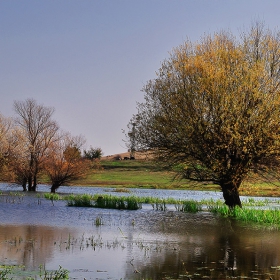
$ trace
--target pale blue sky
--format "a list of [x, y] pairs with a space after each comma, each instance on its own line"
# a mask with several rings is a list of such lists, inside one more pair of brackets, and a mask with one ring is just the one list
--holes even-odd
[[178, 46], [188, 37], [194, 41], [199, 39], [203, 34], [228, 29], [236, 33], [248, 27], [257, 19], [265, 22], [271, 29], [278, 28], [280, 23], [280, 0], [261, 0], [111, 0], [0, 0], [0, 112], [6, 116], [14, 116], [13, 101], [34, 98], [38, 103], [55, 108], [54, 118], [60, 124], [61, 128], [75, 135], [84, 134], [88, 146], [101, 147], [106, 155], [125, 152], [126, 148], [123, 139], [122, 129], [126, 129], [127, 123], [136, 110], [136, 102], [143, 100], [142, 86], [150, 79], [155, 78], [155, 73], [172, 48]]

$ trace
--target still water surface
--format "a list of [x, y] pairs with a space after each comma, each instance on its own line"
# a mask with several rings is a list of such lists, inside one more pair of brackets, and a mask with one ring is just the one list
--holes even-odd
[[[280, 232], [246, 225], [228, 219], [220, 218], [207, 212], [202, 212], [197, 214], [183, 213], [170, 210], [163, 212], [154, 210], [148, 207], [135, 211], [126, 211], [91, 208], [81, 208], [67, 207], [64, 201], [55, 201], [53, 206], [51, 201], [46, 200], [35, 194], [24, 193], [24, 196], [10, 195], [10, 191], [21, 191], [21, 187], [17, 189], [1, 184], [0, 189], [3, 193], [0, 197], [0, 264], [24, 265], [26, 270], [37, 270], [40, 265], [44, 265], [47, 270], [58, 269], [59, 265], [69, 270], [71, 279], [201, 279], [206, 276], [210, 279], [265, 279], [280, 279]], [[132, 194], [143, 196], [171, 197], [185, 199], [222, 199], [221, 193], [216, 192], [143, 190], [134, 189]], [[97, 188], [65, 187], [58, 190], [62, 193], [110, 193], [107, 188]], [[39, 186], [39, 192], [50, 191], [47, 186]], [[111, 192], [115, 195], [128, 195], [124, 193], [120, 194]], [[102, 222], [101, 226], [96, 224], [97, 220]]]

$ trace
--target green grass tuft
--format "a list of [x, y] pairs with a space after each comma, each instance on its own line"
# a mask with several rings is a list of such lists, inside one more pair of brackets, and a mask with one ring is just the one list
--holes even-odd
[[244, 208], [236, 207], [232, 209], [231, 209], [224, 205], [225, 206], [220, 206], [216, 205], [218, 206], [211, 206], [210, 205], [209, 210], [214, 213], [226, 217], [230, 217], [235, 219], [241, 221], [248, 223], [255, 223], [265, 225], [275, 226], [280, 227], [280, 211], [277, 209], [260, 209], [248, 208], [242, 207]]
[[88, 194], [84, 194], [80, 195], [70, 195], [65, 198], [67, 200], [67, 204], [68, 206], [83, 207], [93, 207], [93, 196]]
[[182, 209], [181, 211], [185, 212], [189, 212], [194, 213], [198, 212], [202, 210], [202, 206], [199, 202], [191, 200], [192, 201], [184, 201], [182, 204]]
[[138, 198], [134, 196], [123, 197], [108, 195], [94, 195], [94, 196], [86, 194], [82, 194], [84, 195], [71, 195], [66, 197], [67, 203], [68, 206], [83, 207], [93, 207], [102, 208], [113, 209], [136, 210], [142, 208], [142, 204]]

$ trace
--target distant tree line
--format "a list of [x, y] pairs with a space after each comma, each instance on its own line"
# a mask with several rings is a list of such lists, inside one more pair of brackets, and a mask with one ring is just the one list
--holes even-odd
[[68, 132], [62, 131], [57, 123], [53, 118], [54, 108], [44, 106], [39, 104], [33, 99], [27, 99], [26, 101], [14, 101], [15, 118], [7, 118], [0, 114], [0, 177], [1, 181], [17, 183], [21, 185], [24, 191], [36, 191], [39, 178], [46, 177], [51, 183], [51, 192], [55, 192], [61, 185], [69, 183], [86, 175], [89, 170], [93, 165], [92, 162], [102, 156], [102, 152], [101, 148], [94, 148], [90, 147], [88, 151], [84, 149], [84, 154], [81, 152], [86, 142], [84, 136], [73, 136]]

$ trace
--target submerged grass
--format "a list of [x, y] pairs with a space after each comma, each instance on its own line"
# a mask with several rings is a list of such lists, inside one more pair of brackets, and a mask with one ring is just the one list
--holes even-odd
[[62, 199], [61, 198], [58, 194], [54, 193], [44, 193], [44, 198], [54, 201]]
[[236, 207], [232, 209], [231, 209], [224, 205], [222, 206], [218, 205], [220, 206], [210, 206], [208, 209], [212, 212], [216, 214], [218, 214], [225, 217], [230, 217], [235, 219], [241, 221], [248, 223], [254, 223], [266, 225], [275, 226], [278, 228], [280, 227], [280, 213], [279, 209], [273, 208], [275, 209], [261, 209], [245, 208]]
[[[197, 201], [193, 200], [177, 200], [173, 198], [142, 197], [132, 196], [133, 195], [125, 196], [103, 195], [98, 194], [94, 195], [84, 194], [82, 195], [70, 195], [65, 197], [68, 206], [83, 207], [91, 207], [113, 209], [134, 210], [141, 209], [143, 204], [150, 204], [154, 210], [161, 211], [166, 211], [171, 206], [178, 211], [194, 213], [201, 211], [209, 211], [222, 216], [231, 218], [249, 223], [249, 222], [267, 225], [273, 225], [280, 228], [280, 214], [279, 207], [280, 201], [276, 199], [272, 201], [267, 199], [261, 200], [257, 200], [253, 198], [249, 198], [243, 202], [243, 208], [237, 207], [231, 209], [226, 206], [222, 200], [213, 200], [213, 199]], [[258, 207], [262, 207], [264, 209], [258, 209]], [[56, 199], [51, 197], [48, 199]], [[279, 206], [276, 209], [275, 205]], [[102, 224], [98, 222], [95, 224]]]
[[[197, 212], [202, 210], [202, 203], [197, 201], [191, 200], [177, 200], [173, 198], [169, 198], [165, 199], [153, 197], [122, 196], [104, 195], [97, 194], [95, 195], [84, 194], [82, 195], [70, 195], [65, 198], [68, 206], [83, 207], [91, 207], [113, 209], [136, 210], [142, 208], [142, 204], [151, 204], [154, 210], [163, 211], [167, 210], [168, 205], [173, 205], [177, 211], [188, 212]], [[208, 203], [214, 203], [213, 201]]]
[[40, 268], [40, 278], [43, 280], [56, 280], [65, 279], [69, 279], [69, 271], [65, 269], [60, 266], [58, 270], [51, 271], [47, 271], [44, 269]]
[[26, 271], [24, 266], [14, 266], [0, 265], [0, 279], [3, 280], [9, 280], [16, 279], [19, 277], [30, 280], [40, 279], [43, 280], [60, 280], [69, 279], [69, 271], [59, 266], [59, 268], [60, 269], [48, 271], [50, 270], [45, 270], [43, 266], [40, 266], [38, 271]]
[[67, 201], [67, 206], [84, 207], [93, 207], [93, 196], [88, 194], [76, 195], [72, 195], [74, 194], [70, 195], [65, 198]]
[[180, 211], [187, 212], [195, 213], [202, 210], [202, 205], [198, 203], [195, 201], [184, 201], [182, 204], [182, 210]]
[[13, 278], [9, 278], [10, 273], [11, 274], [13, 267], [11, 266], [2, 266], [4, 267], [0, 267], [0, 279], [6, 280], [7, 279], [11, 279]]
[[132, 210], [136, 210], [142, 208], [142, 204], [136, 196], [127, 196], [129, 197], [121, 196], [122, 197], [116, 196], [107, 195], [104, 195], [100, 196], [95, 196], [94, 198], [95, 200], [94, 207], [101, 208], [119, 209]]
[[95, 195], [93, 196], [88, 194], [85, 194], [81, 195], [71, 195], [66, 197], [67, 203], [68, 206], [83, 207], [93, 207], [102, 208], [113, 209], [136, 210], [142, 208], [142, 204], [137, 197], [133, 196], [124, 197], [124, 196], [101, 195]]

